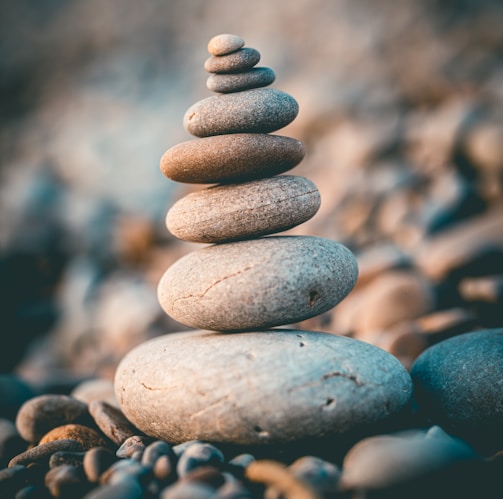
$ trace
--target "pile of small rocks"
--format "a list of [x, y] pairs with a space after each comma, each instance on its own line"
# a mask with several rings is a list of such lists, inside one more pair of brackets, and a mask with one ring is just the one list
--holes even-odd
[[[501, 300], [501, 207], [496, 194], [490, 209], [433, 237], [447, 212], [454, 221], [468, 203], [444, 206], [423, 243], [407, 254], [391, 244], [358, 256], [360, 274], [355, 290], [345, 298], [352, 284], [335, 301], [344, 300], [332, 311], [333, 302], [308, 313], [281, 309], [268, 314], [274, 299], [250, 299], [261, 307], [248, 321], [238, 321], [214, 298], [206, 316], [197, 308], [208, 290], [233, 275], [211, 274], [244, 259], [242, 250], [270, 239], [270, 253], [258, 250], [273, 260], [271, 275], [283, 270], [278, 251], [290, 257], [292, 237], [272, 237], [239, 241], [245, 237], [261, 237], [299, 224], [317, 211], [316, 188], [305, 178], [289, 176], [269, 177], [294, 167], [304, 156], [299, 142], [285, 137], [280, 157], [289, 157], [287, 164], [270, 163], [266, 135], [283, 125], [277, 122], [269, 129], [221, 129], [212, 122], [201, 138], [168, 151], [192, 148], [190, 157], [198, 157], [197, 175], [212, 174], [211, 150], [199, 141], [221, 141], [219, 148], [243, 134], [252, 135], [254, 162], [229, 161], [228, 177], [180, 178], [180, 182], [228, 182], [182, 199], [168, 214], [168, 227], [180, 237], [199, 242], [217, 243], [213, 251], [200, 250], [183, 258], [180, 274], [160, 282], [160, 299], [167, 310], [189, 326], [228, 332], [181, 332], [140, 345], [120, 365], [114, 393], [112, 383], [99, 379], [79, 384], [67, 395], [39, 393], [36, 388], [13, 376], [3, 376], [0, 436], [0, 491], [7, 497], [229, 497], [333, 497], [337, 498], [392, 497], [497, 497], [501, 489], [503, 397], [503, 333], [496, 312]], [[207, 87], [223, 94], [260, 91], [274, 80], [272, 70], [257, 67], [258, 71], [211, 74]], [[255, 210], [277, 213], [259, 202], [284, 190], [286, 206], [279, 224], [253, 224], [254, 216], [235, 224], [236, 193], [245, 206], [256, 200]], [[210, 43], [211, 62], [244, 50], [249, 70], [257, 63], [255, 50], [233, 46], [219, 53], [223, 41], [239, 42], [239, 37], [225, 37]], [[194, 292], [184, 278], [193, 268], [195, 281], [208, 272], [210, 281]], [[372, 225], [363, 223], [352, 232], [355, 237], [372, 239]], [[217, 116], [212, 104], [198, 103], [188, 111]], [[171, 303], [196, 296], [182, 312], [175, 312]], [[313, 259], [313, 237], [306, 238], [309, 248], [297, 262]], [[249, 309], [245, 297], [231, 297], [242, 312]], [[300, 321], [298, 329], [261, 330]], [[302, 191], [293, 215], [291, 201], [295, 189]], [[336, 268], [342, 274], [352, 268], [347, 262]], [[231, 248], [231, 254], [214, 259], [223, 248]], [[327, 330], [344, 332], [346, 337], [319, 332]], [[262, 164], [262, 172], [242, 170]], [[184, 155], [175, 171], [183, 174]], [[174, 160], [164, 157], [163, 172]], [[231, 99], [219, 99], [226, 109]], [[246, 103], [260, 106], [260, 98]], [[231, 292], [240, 291], [238, 280]]]

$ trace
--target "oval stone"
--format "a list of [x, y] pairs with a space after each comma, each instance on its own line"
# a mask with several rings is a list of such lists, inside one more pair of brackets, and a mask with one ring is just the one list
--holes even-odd
[[175, 236], [183, 240], [206, 243], [221, 242], [280, 232], [301, 224], [315, 215], [320, 205], [320, 194], [314, 183], [305, 177], [285, 175], [236, 184], [216, 186], [188, 194], [173, 205], [166, 217], [167, 228]]
[[204, 64], [204, 68], [207, 72], [214, 73], [229, 73], [246, 71], [250, 69], [260, 61], [260, 53], [255, 49], [245, 47], [226, 55], [218, 56], [213, 56], [207, 59]]
[[213, 442], [250, 445], [300, 441], [320, 437], [344, 437], [354, 431], [364, 432], [398, 414], [409, 402], [412, 386], [409, 374], [396, 358], [384, 351], [367, 343], [329, 333], [279, 329], [256, 332], [222, 334], [203, 331], [173, 333], [152, 339], [136, 347], [123, 358], [116, 371], [115, 382], [116, 396], [126, 417], [137, 427], [147, 434], [173, 444], [196, 439]]
[[228, 93], [267, 86], [273, 83], [275, 79], [275, 74], [272, 69], [265, 67], [256, 67], [258, 68], [253, 68], [249, 71], [233, 74], [213, 74], [208, 77], [207, 82], [207, 88], [212, 91], [220, 93]]
[[279, 135], [261, 134], [242, 134], [219, 135], [183, 142], [172, 147], [163, 154], [160, 163], [160, 169], [165, 176], [175, 181], [187, 183], [212, 183], [234, 181], [272, 176], [289, 170], [301, 162], [305, 155], [305, 150], [302, 142], [296, 139]]
[[215, 95], [199, 101], [192, 105], [186, 112], [183, 119], [183, 124], [186, 131], [194, 136], [201, 137], [216, 135], [238, 133], [269, 133], [284, 127], [293, 121], [297, 116], [299, 109], [297, 101], [290, 95], [280, 90], [269, 88], [260, 88], [235, 93]]
[[341, 244], [325, 238], [308, 236], [272, 236], [256, 239], [213, 245], [185, 255], [168, 268], [160, 280], [158, 288], [158, 298], [165, 312], [180, 323], [196, 328], [222, 331], [247, 330], [295, 323], [320, 314], [335, 306], [350, 292], [356, 282], [358, 272], [356, 260], [351, 251]]
[[233, 52], [243, 47], [245, 43], [243, 39], [240, 36], [232, 34], [219, 34], [210, 39], [207, 47], [208, 51], [211, 55], [218, 56], [225, 55]]
[[415, 384], [415, 395], [420, 413], [426, 418], [449, 432], [466, 440], [481, 452], [489, 454], [503, 449], [503, 329], [499, 328], [462, 334], [443, 341], [427, 349], [417, 358], [412, 367], [411, 374]]

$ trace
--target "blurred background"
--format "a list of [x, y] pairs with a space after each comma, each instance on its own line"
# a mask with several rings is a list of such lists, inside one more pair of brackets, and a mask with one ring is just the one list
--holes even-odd
[[117, 363], [130, 348], [151, 336], [187, 329], [162, 313], [156, 297], [157, 280], [174, 260], [200, 246], [175, 240], [163, 225], [166, 212], [176, 199], [201, 186], [177, 184], [161, 175], [158, 162], [165, 149], [191, 138], [182, 127], [183, 113], [195, 102], [210, 95], [203, 66], [210, 38], [221, 33], [235, 33], [263, 55], [259, 65], [271, 67], [277, 74], [273, 86], [291, 94], [301, 106], [298, 118], [279, 133], [303, 140], [307, 150], [306, 159], [291, 172], [314, 180], [322, 195], [321, 209], [312, 220], [287, 232], [322, 236], [343, 242], [357, 254], [361, 274], [355, 290], [335, 309], [296, 326], [356, 337], [392, 352], [408, 367], [422, 350], [442, 339], [478, 328], [502, 326], [503, 254], [503, 2], [487, 0], [255, 0], [251, 2], [223, 0], [3, 0], [0, 4], [0, 290], [1, 372], [15, 372], [38, 384], [65, 377], [112, 377]]

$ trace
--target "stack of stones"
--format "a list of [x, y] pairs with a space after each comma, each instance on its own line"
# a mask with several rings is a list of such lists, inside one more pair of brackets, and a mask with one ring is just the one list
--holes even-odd
[[196, 330], [172, 333], [149, 340], [130, 351], [117, 367], [115, 382], [116, 397], [127, 419], [147, 434], [174, 444], [194, 440], [243, 445], [284, 444], [338, 437], [369, 431], [399, 413], [409, 402], [412, 390], [410, 375], [394, 356], [369, 344], [335, 334], [289, 329], [285, 327], [326, 312], [346, 297], [356, 283], [358, 272], [356, 260], [350, 250], [338, 243], [321, 237], [272, 235], [298, 225], [314, 216], [321, 204], [318, 189], [308, 178], [283, 174], [304, 159], [303, 143], [290, 137], [271, 134], [292, 122], [298, 114], [298, 102], [285, 92], [268, 87], [276, 78], [271, 68], [255, 67], [261, 57], [257, 50], [245, 47], [241, 37], [224, 33], [210, 40], [205, 68], [210, 74], [206, 86], [218, 94], [197, 102], [185, 112], [184, 128], [197, 138], [171, 147], [161, 158], [161, 171], [173, 181], [198, 184], [217, 184], [182, 197], [167, 213], [167, 228], [178, 238], [207, 245], [177, 260], [162, 276], [158, 289], [159, 302], [169, 316]]

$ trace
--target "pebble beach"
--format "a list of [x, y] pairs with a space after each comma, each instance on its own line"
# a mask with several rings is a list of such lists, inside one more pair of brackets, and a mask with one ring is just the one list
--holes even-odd
[[[125, 22], [117, 32], [86, 23], [60, 55], [79, 78], [61, 77], [63, 69], [50, 65], [42, 77], [22, 48], [36, 44], [39, 56], [47, 56], [63, 36], [62, 25], [75, 26], [91, 14], [78, 0], [47, 16], [46, 6], [8, 8], [4, 66], [9, 69], [11, 105], [4, 115], [2, 133], [0, 278], [5, 345], [0, 352], [0, 498], [177, 498], [352, 499], [500, 497], [503, 482], [503, 98], [501, 87], [503, 39], [492, 27], [503, 12], [497, 2], [468, 3], [456, 9], [431, 2], [395, 4], [387, 0], [378, 14], [371, 3], [317, 2], [317, 9], [301, 1], [269, 5], [271, 32], [257, 24], [253, 11], [217, 1], [222, 17], [198, 1], [185, 8], [174, 1], [166, 27], [159, 21], [168, 8], [153, 0], [142, 14], [103, 8], [104, 18], [120, 11]], [[202, 31], [187, 38], [180, 26], [204, 19]], [[131, 33], [142, 37], [150, 51], [132, 51]], [[123, 68], [132, 68], [130, 83], [117, 86]], [[342, 35], [352, 32], [357, 43], [343, 50]], [[21, 29], [35, 22], [43, 23], [40, 36]], [[80, 126], [85, 139], [66, 145]], [[155, 51], [161, 40], [171, 46], [168, 54]], [[386, 29], [386, 16], [394, 12], [394, 30]], [[80, 45], [93, 32], [96, 45]], [[315, 30], [306, 39], [303, 20]], [[127, 125], [141, 116], [144, 126]], [[35, 80], [22, 79], [30, 71]]]

